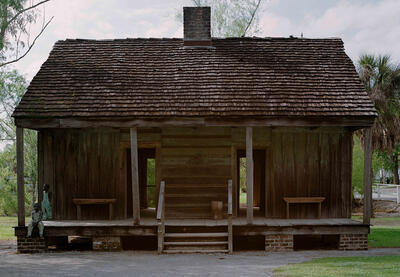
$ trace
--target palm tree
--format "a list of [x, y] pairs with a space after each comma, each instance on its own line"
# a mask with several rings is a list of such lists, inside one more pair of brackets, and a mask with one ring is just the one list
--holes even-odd
[[[362, 55], [358, 62], [358, 71], [361, 79], [364, 84], [368, 94], [373, 102], [378, 113], [378, 116], [372, 128], [372, 144], [373, 150], [377, 150], [390, 156], [394, 165], [393, 171], [394, 175], [394, 183], [399, 184], [398, 165], [398, 151], [395, 150], [400, 144], [400, 103], [399, 99], [400, 93], [400, 65], [394, 65], [391, 61], [389, 56], [385, 55], [381, 56], [367, 55]], [[357, 134], [363, 139], [362, 131]]]

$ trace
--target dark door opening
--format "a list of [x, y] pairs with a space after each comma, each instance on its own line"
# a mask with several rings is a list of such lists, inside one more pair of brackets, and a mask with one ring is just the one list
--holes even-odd
[[[156, 195], [155, 172], [155, 149], [149, 148], [138, 148], [138, 171], [139, 183], [140, 205], [141, 210], [148, 209], [154, 209], [156, 204]], [[127, 216], [132, 217], [133, 208], [132, 199], [132, 183], [131, 160], [131, 150], [127, 148], [127, 175]]]
[[[265, 150], [253, 150], [254, 173], [253, 188], [253, 201], [254, 215], [259, 216], [265, 216], [265, 194], [266, 164], [265, 160], [266, 152]], [[246, 150], [237, 150], [237, 172], [238, 188], [237, 192], [238, 214], [241, 215], [245, 215], [246, 213], [247, 202], [246, 179]]]

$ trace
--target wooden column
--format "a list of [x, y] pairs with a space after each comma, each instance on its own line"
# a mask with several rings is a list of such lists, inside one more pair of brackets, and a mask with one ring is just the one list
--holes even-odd
[[232, 207], [233, 209], [233, 216], [237, 218], [238, 212], [239, 200], [238, 193], [238, 183], [237, 172], [238, 174], [237, 167], [237, 150], [236, 148], [233, 144], [231, 147], [231, 164], [232, 184], [232, 192], [235, 197], [233, 197]]
[[17, 189], [18, 211], [18, 226], [25, 226], [25, 207], [24, 202], [25, 198], [24, 185], [24, 129], [19, 127], [17, 127], [16, 134], [17, 168]]
[[363, 223], [366, 224], [370, 224], [370, 220], [372, 213], [372, 135], [371, 128], [369, 128], [364, 130], [364, 188]]
[[37, 167], [38, 172], [37, 179], [38, 177], [37, 198], [37, 202], [40, 203], [42, 202], [42, 196], [44, 180], [43, 181], [44, 176], [43, 171], [44, 165], [43, 167], [44, 162], [43, 147], [43, 132], [38, 130], [37, 135], [37, 159], [38, 169]]
[[135, 225], [139, 225], [140, 223], [140, 199], [139, 188], [138, 165], [138, 154], [137, 133], [137, 129], [135, 128], [130, 128], [131, 155], [131, 159], [132, 191], [132, 195], [133, 217], [133, 224]]
[[252, 127], [246, 127], [246, 180], [247, 186], [246, 191], [247, 189], [247, 223], [252, 225], [253, 221], [253, 167], [253, 144], [252, 140], [253, 135], [252, 134], [253, 132]]

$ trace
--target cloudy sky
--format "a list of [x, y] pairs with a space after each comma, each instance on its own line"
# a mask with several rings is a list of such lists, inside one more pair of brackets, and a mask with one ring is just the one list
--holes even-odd
[[[256, 36], [265, 37], [286, 37], [290, 35], [299, 36], [303, 33], [307, 38], [341, 37], [344, 41], [347, 54], [355, 61], [361, 53], [390, 54], [394, 60], [400, 62], [400, 0], [268, 0], [264, 0], [260, 15], [260, 33]], [[182, 37], [183, 30], [181, 24], [175, 20], [176, 13], [181, 10], [183, 6], [190, 6], [191, 0], [146, 0], [51, 0], [45, 7], [45, 17], [55, 16], [48, 28], [29, 54], [14, 66], [30, 80], [36, 73], [48, 55], [56, 41], [68, 38], [82, 38], [99, 39], [147, 37]]]

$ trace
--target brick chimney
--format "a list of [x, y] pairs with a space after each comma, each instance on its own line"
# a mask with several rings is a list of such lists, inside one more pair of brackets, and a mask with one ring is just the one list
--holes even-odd
[[207, 47], [211, 46], [211, 24], [210, 20], [211, 8], [209, 7], [183, 7], [184, 19], [184, 46], [197, 47]]

